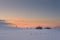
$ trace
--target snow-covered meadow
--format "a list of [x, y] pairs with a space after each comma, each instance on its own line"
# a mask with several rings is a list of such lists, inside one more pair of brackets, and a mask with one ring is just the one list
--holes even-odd
[[5, 28], [1, 29], [0, 27], [0, 40], [60, 40], [60, 29], [24, 29], [12, 28]]

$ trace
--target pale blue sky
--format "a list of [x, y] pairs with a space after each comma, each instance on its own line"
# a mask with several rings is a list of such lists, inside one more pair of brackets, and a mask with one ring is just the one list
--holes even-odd
[[29, 19], [30, 21], [30, 19], [34, 20], [38, 20], [36, 21], [40, 20], [53, 21], [59, 22], [60, 24], [60, 0], [0, 0], [0, 17], [1, 19], [5, 19], [6, 17], [11, 18], [23, 18], [24, 20], [24, 18], [28, 20]]

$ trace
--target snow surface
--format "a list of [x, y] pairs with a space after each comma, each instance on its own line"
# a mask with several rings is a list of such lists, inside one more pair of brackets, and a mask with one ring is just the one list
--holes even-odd
[[0, 32], [0, 40], [60, 40], [60, 29], [40, 29], [42, 30], [36, 29], [10, 29], [12, 28], [8, 29], [10, 28], [6, 29], [2, 29], [0, 28], [1, 29]]

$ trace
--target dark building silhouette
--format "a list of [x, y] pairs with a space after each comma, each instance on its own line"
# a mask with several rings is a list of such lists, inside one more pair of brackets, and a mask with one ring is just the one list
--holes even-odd
[[43, 27], [39, 26], [34, 29], [43, 29], [41, 28]]
[[52, 29], [49, 27], [45, 27], [45, 29]]

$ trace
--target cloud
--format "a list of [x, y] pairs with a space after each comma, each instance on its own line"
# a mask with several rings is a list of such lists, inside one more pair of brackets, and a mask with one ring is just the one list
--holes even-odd
[[6, 20], [0, 20], [0, 27], [8, 27], [12, 25], [11, 23], [7, 23]]

